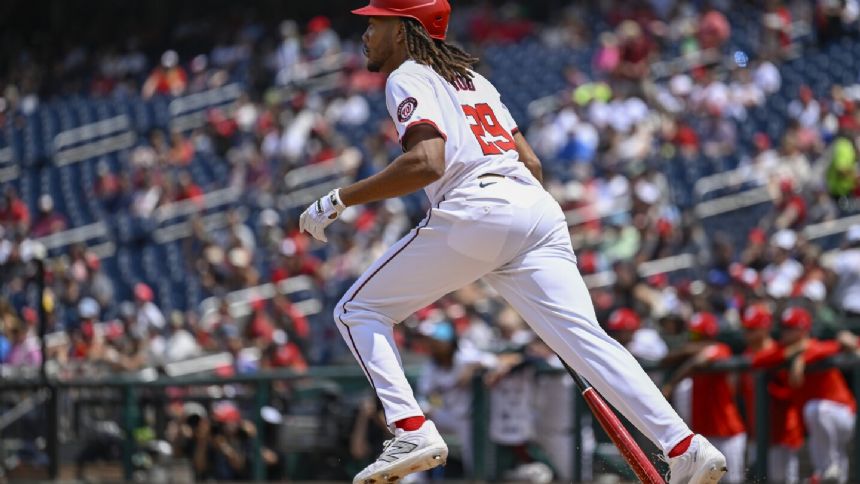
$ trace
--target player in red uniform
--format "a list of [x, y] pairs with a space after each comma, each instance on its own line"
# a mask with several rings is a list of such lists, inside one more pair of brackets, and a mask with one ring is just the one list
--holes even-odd
[[713, 372], [695, 372], [719, 360], [730, 358], [733, 353], [728, 345], [715, 341], [719, 328], [717, 319], [712, 313], [703, 312], [693, 315], [688, 326], [693, 339], [707, 344], [693, 356], [683, 363], [664, 386], [664, 395], [669, 395], [676, 384], [692, 374], [692, 397], [691, 430], [704, 436], [725, 455], [728, 463], [728, 471], [725, 477], [725, 482], [739, 483], [744, 481], [744, 458], [747, 439], [743, 420], [735, 402], [734, 382], [729, 374]]
[[855, 422], [856, 402], [840, 370], [833, 367], [821, 370], [812, 370], [805, 376], [806, 366], [838, 353], [846, 347], [857, 348], [857, 338], [846, 332], [839, 333], [839, 341], [820, 341], [810, 337], [812, 318], [807, 310], [797, 307], [790, 307], [784, 311], [781, 318], [782, 332], [779, 344], [771, 350], [758, 353], [753, 360], [753, 367], [777, 366], [791, 360], [789, 384], [797, 389], [791, 394], [795, 405], [802, 409], [803, 419], [809, 435], [809, 450], [816, 476], [825, 482], [846, 483], [848, 478], [848, 444], [853, 433]]
[[[770, 437], [770, 445], [768, 453], [768, 480], [772, 482], [791, 484], [799, 483], [799, 465], [798, 452], [804, 441], [803, 428], [800, 409], [795, 403], [792, 395], [793, 391], [788, 382], [788, 372], [780, 369], [771, 379], [768, 384], [770, 403], [768, 408]], [[744, 355], [754, 360], [756, 355], [769, 353], [777, 348], [777, 343], [771, 336], [773, 314], [765, 304], [750, 305], [743, 314], [742, 321], [747, 346]], [[740, 374], [739, 387], [745, 403], [747, 434], [754, 437], [756, 416], [754, 379], [752, 373], [747, 372]], [[755, 445], [750, 445], [750, 455], [754, 455]]]

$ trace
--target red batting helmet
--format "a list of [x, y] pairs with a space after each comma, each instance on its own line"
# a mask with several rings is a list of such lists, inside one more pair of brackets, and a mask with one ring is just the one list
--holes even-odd
[[783, 312], [782, 317], [782, 326], [785, 328], [798, 329], [804, 331], [808, 331], [811, 329], [812, 321], [812, 317], [808, 311], [799, 307], [790, 307]]
[[607, 326], [608, 331], [635, 331], [639, 329], [640, 325], [640, 319], [637, 314], [633, 310], [626, 308], [621, 308], [611, 312]]
[[772, 315], [770, 310], [763, 304], [758, 304], [748, 307], [744, 312], [742, 318], [742, 324], [745, 329], [755, 330], [758, 329], [770, 329], [772, 325]]
[[693, 315], [689, 323], [689, 328], [691, 332], [710, 338], [715, 338], [719, 330], [719, 324], [717, 318], [713, 314], [706, 312], [700, 312]]
[[451, 10], [448, 0], [370, 0], [370, 5], [351, 11], [355, 14], [366, 16], [390, 16], [411, 18], [420, 22], [432, 39], [444, 40], [446, 36]]

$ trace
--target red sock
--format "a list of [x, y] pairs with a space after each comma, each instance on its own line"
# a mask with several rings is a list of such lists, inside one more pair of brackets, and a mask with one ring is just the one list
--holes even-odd
[[694, 436], [694, 434], [691, 434], [685, 438], [672, 448], [668, 454], [668, 458], [673, 458], [681, 455], [687, 451], [689, 447]]
[[414, 431], [419, 429], [423, 424], [426, 420], [424, 416], [416, 416], [412, 417], [409, 417], [395, 422], [395, 427], [407, 431]]

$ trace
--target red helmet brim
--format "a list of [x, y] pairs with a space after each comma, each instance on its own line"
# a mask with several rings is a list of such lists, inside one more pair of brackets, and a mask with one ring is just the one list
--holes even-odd
[[402, 16], [402, 13], [397, 13], [391, 10], [386, 9], [369, 5], [364, 7], [357, 9], [351, 11], [351, 13], [358, 15], [365, 16]]

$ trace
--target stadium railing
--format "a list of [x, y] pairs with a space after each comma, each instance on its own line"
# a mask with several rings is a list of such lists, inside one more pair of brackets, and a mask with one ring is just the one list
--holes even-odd
[[170, 117], [169, 126], [171, 130], [188, 131], [205, 125], [207, 110], [214, 107], [224, 108], [227, 112], [232, 112], [236, 102], [241, 96], [244, 91], [241, 85], [237, 83], [232, 83], [223, 86], [179, 97], [172, 100], [168, 106]]
[[133, 128], [133, 123], [128, 115], [123, 114], [117, 116], [86, 124], [58, 133], [53, 139], [53, 158], [55, 166], [63, 166], [73, 163], [115, 152], [134, 146], [137, 140], [137, 135]]
[[[88, 390], [96, 391], [101, 397], [89, 400], [88, 404], [119, 405], [118, 420], [124, 436], [122, 460], [125, 477], [130, 479], [134, 470], [132, 457], [137, 450], [138, 425], [144, 408], [143, 402], [159, 401], [164, 403], [178, 399], [198, 400], [199, 396], [166, 396], [167, 388], [244, 386], [248, 391], [240, 394], [253, 410], [247, 414], [259, 430], [253, 439], [251, 459], [254, 479], [261, 480], [265, 477], [265, 468], [260, 451], [264, 436], [261, 409], [269, 403], [274, 383], [317, 382], [335, 381], [358, 392], [364, 382], [364, 375], [355, 367], [311, 368], [306, 374], [283, 370], [273, 370], [224, 378], [208, 375], [173, 377], [163, 376], [155, 377], [154, 372], [133, 376], [117, 376], [99, 379], [44, 380], [40, 378], [4, 378], [0, 394], [29, 390], [31, 394], [0, 420], [0, 426], [8, 426], [14, 417], [39, 405], [47, 405], [47, 452], [54, 463], [59, 457], [59, 425], [67, 408], [60, 404], [72, 395], [83, 395]], [[473, 477], [475, 481], [492, 482], [500, 477], [491, 467], [496, 451], [489, 437], [490, 391], [484, 383], [483, 374], [473, 378], [472, 415], [486, 417], [471, 419], [474, 450]], [[769, 440], [768, 396], [768, 370], [755, 370], [755, 433], [756, 453], [748, 468], [750, 479], [766, 479]], [[581, 482], [583, 418], [588, 411], [575, 386], [571, 386], [574, 404], [572, 438], [574, 482]], [[860, 358], [850, 355], [840, 355], [808, 368], [810, 372], [829, 367], [837, 367], [850, 373], [849, 381], [855, 397], [860, 397]], [[741, 357], [716, 362], [706, 371], [736, 373], [750, 370], [748, 360]], [[851, 462], [854, 480], [860, 477], [860, 433], [855, 431]], [[562, 369], [539, 368], [538, 374], [565, 375]], [[413, 382], [418, 374], [417, 367], [407, 366], [407, 374]], [[653, 364], [642, 363], [648, 372], [666, 371]], [[105, 391], [119, 397], [105, 398]], [[625, 469], [622, 463], [617, 470], [623, 473]], [[52, 467], [52, 473], [58, 469], [56, 462]], [[664, 465], [655, 460], [656, 465]]]

